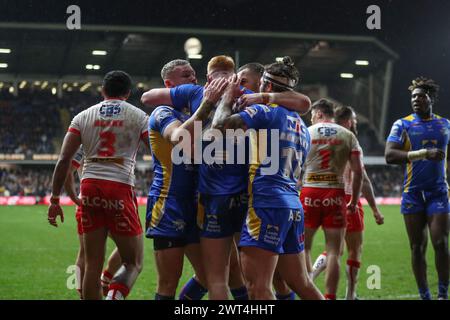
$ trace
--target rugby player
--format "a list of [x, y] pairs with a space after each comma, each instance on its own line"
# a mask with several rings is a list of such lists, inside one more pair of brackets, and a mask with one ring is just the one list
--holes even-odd
[[[348, 254], [346, 265], [347, 286], [346, 295], [346, 300], [356, 300], [356, 288], [361, 261], [363, 237], [364, 225], [364, 213], [362, 205], [359, 200], [355, 214], [347, 214], [347, 220], [345, 238]], [[342, 106], [335, 109], [335, 122], [357, 135], [357, 117], [352, 107], [346, 106]], [[384, 216], [380, 213], [375, 200], [372, 184], [363, 166], [363, 176], [362, 193], [371, 208], [376, 223], [380, 225], [384, 223]], [[352, 173], [348, 162], [344, 171], [345, 199], [346, 203], [350, 201], [352, 192], [351, 186], [352, 180]], [[313, 280], [326, 268], [326, 252], [323, 252], [316, 260], [313, 266], [312, 276]], [[363, 152], [361, 148], [361, 163], [363, 158]]]
[[[297, 180], [300, 176], [303, 164], [310, 146], [309, 134], [303, 122], [298, 114], [278, 105], [254, 105], [237, 114], [232, 115], [231, 107], [242, 94], [239, 86], [240, 78], [234, 76], [222, 99], [213, 122], [215, 127], [220, 129], [224, 132], [228, 129], [257, 129], [250, 134], [252, 159], [250, 163], [248, 191], [249, 197], [249, 205], [245, 223], [243, 227], [240, 242], [242, 267], [251, 299], [275, 299], [271, 288], [275, 269], [277, 265], [281, 276], [302, 299], [324, 299], [307, 275], [303, 249], [303, 212], [296, 187]], [[298, 82], [298, 72], [289, 57], [285, 57], [282, 62], [273, 63], [265, 68], [261, 89], [264, 93], [291, 91]], [[271, 165], [265, 162], [258, 148], [257, 135], [262, 134], [262, 130], [269, 129], [261, 143], [271, 150], [272, 156], [276, 154], [280, 161], [275, 173], [270, 175], [264, 172]], [[271, 146], [271, 135], [280, 132], [278, 150]]]
[[[360, 156], [360, 149], [357, 139], [352, 132], [333, 122], [334, 112], [334, 105], [326, 99], [321, 99], [313, 104], [311, 114], [312, 125], [308, 129], [311, 136], [311, 150], [307, 157], [301, 199], [305, 212], [305, 246], [308, 271], [312, 271], [311, 259], [310, 255], [314, 234], [321, 225], [325, 234], [325, 242], [327, 257], [326, 280], [325, 279], [326, 292], [325, 297], [330, 300], [335, 299], [339, 280], [341, 247], [343, 243], [346, 224], [346, 214], [354, 214], [358, 203], [362, 182], [362, 164]], [[351, 187], [351, 196], [350, 201], [346, 202], [344, 189], [343, 174], [348, 161], [353, 177]]]
[[[183, 255], [186, 254], [195, 271], [195, 275], [183, 289], [180, 295], [180, 299], [200, 299], [206, 293], [203, 267], [199, 243], [199, 232], [196, 224], [197, 168], [189, 163], [173, 164], [171, 157], [173, 146], [179, 142], [176, 138], [178, 129], [189, 116], [168, 106], [159, 106], [152, 112], [149, 122], [150, 143], [154, 165], [155, 176], [151, 185], [147, 204], [146, 231], [146, 237], [153, 238], [155, 259], [158, 275], [157, 289], [155, 296], [155, 300], [173, 300], [183, 269]], [[187, 83], [196, 84], [197, 80], [194, 71], [188, 61], [179, 59], [168, 62], [162, 67], [161, 76], [166, 87], [170, 88]]]
[[[203, 227], [202, 236], [202, 251], [206, 250], [206, 256], [217, 255], [217, 259], [208, 259], [209, 279], [210, 287], [214, 287], [213, 292], [209, 294], [211, 299], [225, 299], [227, 295], [227, 264], [229, 248], [235, 249], [230, 243], [232, 233], [240, 233], [244, 216], [247, 209], [246, 194], [247, 168], [243, 165], [211, 165], [201, 164], [200, 169], [200, 176], [199, 189], [200, 193], [199, 210], [200, 223]], [[180, 110], [189, 105], [193, 116], [201, 103], [203, 87], [188, 85], [173, 88], [170, 92], [163, 89], [152, 89], [142, 102], [156, 104], [169, 104]], [[218, 56], [211, 59], [208, 65], [208, 81], [222, 77], [227, 78], [234, 74], [234, 62], [230, 57]], [[232, 259], [230, 265], [235, 271], [230, 271], [230, 283], [231, 291], [234, 297], [239, 294], [245, 298], [246, 292], [237, 260]], [[193, 128], [193, 121], [205, 121], [203, 129], [207, 129], [210, 125], [210, 113], [199, 116], [194, 116], [182, 125]], [[286, 99], [292, 102], [292, 92], [283, 92], [270, 96], [276, 101]], [[232, 283], [241, 284], [234, 290]], [[302, 105], [300, 110], [304, 111], [306, 106]], [[210, 260], [215, 261], [213, 265]]]
[[127, 296], [142, 268], [143, 249], [142, 232], [134, 189], [134, 178], [135, 157], [141, 140], [148, 146], [148, 133], [147, 129], [148, 117], [143, 111], [126, 102], [131, 92], [132, 84], [130, 76], [122, 71], [111, 71], [104, 77], [102, 91], [105, 100], [83, 111], [75, 116], [64, 139], [60, 156], [53, 174], [51, 203], [48, 210], [48, 220], [51, 225], [57, 226], [56, 218], [60, 216], [64, 220], [63, 212], [59, 204], [59, 196], [65, 180], [70, 169], [71, 161], [81, 143], [85, 154], [85, 162], [80, 189], [82, 198], [81, 211], [83, 238], [85, 253], [85, 271], [82, 289], [83, 299], [102, 299], [100, 278], [103, 266], [108, 231], [115, 242], [122, 259], [122, 265], [112, 279], [106, 300], [120, 300]]
[[[261, 83], [264, 73], [264, 67], [261, 63], [252, 62], [244, 65], [239, 68], [237, 74], [240, 80], [240, 85], [254, 92], [251, 94], [244, 94], [240, 97], [236, 106], [241, 110], [250, 105], [263, 103], [265, 104], [269, 103], [269, 97], [273, 96], [273, 93], [259, 92]], [[287, 286], [286, 282], [281, 279], [281, 277], [276, 268], [274, 275], [274, 279], [273, 283], [275, 290], [275, 295], [278, 300], [295, 300], [295, 293]], [[308, 113], [311, 103], [310, 99], [306, 96], [300, 93], [294, 91], [290, 91], [293, 93], [292, 97], [292, 101], [282, 101], [287, 106], [296, 106], [299, 108], [304, 108], [304, 112], [298, 112], [301, 114]]]
[[385, 154], [386, 162], [390, 164], [406, 164], [401, 205], [401, 209], [410, 243], [412, 268], [421, 298], [427, 300], [432, 298], [429, 288], [427, 278], [426, 251], [429, 230], [435, 254], [435, 265], [438, 276], [438, 299], [448, 299], [449, 263], [448, 235], [449, 231], [449, 210], [448, 187], [446, 173], [448, 157], [449, 131], [450, 121], [431, 112], [437, 99], [439, 87], [432, 79], [420, 77], [413, 80], [408, 89], [411, 91], [411, 102], [413, 113], [395, 122], [387, 139]]

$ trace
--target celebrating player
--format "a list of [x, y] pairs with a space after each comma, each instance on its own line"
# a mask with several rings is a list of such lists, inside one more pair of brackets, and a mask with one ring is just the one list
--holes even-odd
[[[345, 242], [347, 246], [348, 253], [348, 257], [346, 265], [347, 285], [346, 300], [352, 300], [356, 299], [356, 289], [359, 270], [361, 262], [362, 249], [364, 225], [364, 214], [362, 205], [359, 200], [356, 213], [347, 214], [347, 220], [345, 238]], [[347, 106], [339, 107], [335, 110], [335, 122], [357, 135], [357, 120], [356, 115], [352, 107]], [[370, 180], [364, 168], [363, 169], [363, 179], [362, 192], [372, 210], [376, 223], [380, 225], [384, 223], [384, 217], [379, 211], [376, 203], [372, 185]], [[352, 188], [352, 172], [348, 163], [347, 164], [344, 171], [345, 197], [345, 201], [348, 202], [351, 200]], [[326, 252], [323, 252], [317, 259], [313, 266], [313, 280], [326, 268], [327, 260]], [[362, 163], [363, 154], [361, 148], [361, 161]]]
[[[159, 106], [151, 114], [149, 124], [150, 145], [152, 150], [155, 176], [150, 190], [147, 205], [147, 219], [146, 236], [154, 239], [154, 253], [158, 276], [158, 281], [155, 300], [173, 300], [183, 268], [183, 257], [185, 253], [192, 265], [196, 274], [183, 289], [180, 295], [180, 299], [201, 299], [205, 292], [206, 281], [204, 275], [199, 242], [199, 232], [196, 224], [197, 174], [197, 168], [191, 164], [173, 164], [171, 157], [174, 144], [179, 143], [176, 138], [177, 130], [189, 116], [168, 106]], [[162, 69], [161, 76], [167, 88], [187, 83], [196, 84], [197, 80], [194, 71], [188, 61], [179, 59], [168, 62]]]
[[[307, 257], [308, 271], [312, 271], [310, 252], [314, 235], [318, 228], [322, 225], [325, 235], [325, 241], [327, 256], [326, 283], [326, 299], [335, 299], [339, 280], [340, 264], [340, 253], [344, 237], [346, 222], [346, 214], [355, 214], [356, 207], [359, 199], [362, 181], [362, 165], [360, 157], [360, 147], [354, 134], [343, 127], [333, 122], [334, 110], [333, 104], [324, 98], [313, 104], [311, 121], [313, 125], [308, 128], [311, 138], [311, 151], [307, 156], [303, 187], [301, 194], [301, 200], [305, 210], [305, 248]], [[344, 169], [348, 161], [353, 175], [350, 200], [346, 205], [343, 178]]]
[[412, 267], [421, 299], [431, 299], [431, 294], [428, 287], [426, 258], [427, 234], [429, 230], [433, 247], [435, 252], [435, 263], [439, 280], [438, 289], [438, 299], [448, 299], [449, 265], [448, 235], [449, 231], [449, 212], [448, 185], [446, 179], [447, 157], [450, 121], [432, 113], [432, 108], [437, 99], [439, 87], [432, 79], [420, 77], [413, 80], [409, 88], [411, 95], [412, 114], [396, 121], [393, 125], [387, 141], [385, 153], [386, 162], [390, 164], [406, 164], [401, 207], [410, 243]]
[[125, 299], [142, 269], [143, 252], [142, 229], [138, 214], [136, 197], [134, 191], [134, 171], [136, 154], [141, 140], [148, 145], [148, 134], [147, 130], [148, 116], [141, 110], [126, 102], [130, 94], [132, 85], [130, 76], [122, 71], [112, 71], [107, 73], [103, 81], [102, 94], [106, 100], [83, 111], [74, 117], [64, 140], [60, 156], [54, 171], [48, 218], [50, 224], [57, 226], [56, 218], [60, 216], [63, 223], [63, 213], [59, 203], [59, 196], [70, 168], [71, 160], [82, 143], [85, 156], [85, 162], [81, 184], [81, 211], [83, 238], [85, 253], [85, 271], [82, 289], [83, 299], [102, 299], [100, 278], [104, 260], [106, 239], [109, 232], [117, 246], [122, 260], [122, 265], [114, 276], [110, 285], [107, 300]]
[[[231, 107], [242, 93], [239, 87], [240, 79], [234, 76], [221, 101], [213, 123], [224, 132], [228, 129], [256, 129], [251, 136], [251, 155], [259, 155], [252, 158], [249, 169], [249, 206], [240, 241], [242, 266], [251, 299], [275, 299], [271, 288], [275, 269], [277, 265], [281, 276], [302, 299], [324, 299], [307, 275], [303, 247], [303, 212], [296, 187], [310, 144], [309, 134], [303, 122], [298, 114], [278, 105], [254, 105], [235, 115], [231, 115]], [[265, 68], [261, 91], [267, 93], [289, 91], [298, 83], [298, 72], [289, 57], [285, 57], [282, 62], [273, 63]], [[271, 164], [265, 161], [258, 148], [264, 146], [279, 158], [279, 165], [273, 175], [265, 172]], [[279, 146], [272, 145], [271, 134], [279, 133]], [[266, 139], [256, 139], [263, 131], [266, 132]]]

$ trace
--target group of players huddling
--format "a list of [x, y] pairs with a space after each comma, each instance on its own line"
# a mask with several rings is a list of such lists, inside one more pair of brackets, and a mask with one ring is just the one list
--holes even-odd
[[[209, 299], [228, 299], [230, 292], [236, 300], [267, 299], [294, 300], [296, 295], [302, 299], [336, 299], [344, 242], [348, 250], [346, 299], [357, 299], [356, 287], [361, 260], [364, 224], [360, 193], [367, 199], [377, 224], [383, 224], [384, 218], [377, 208], [371, 183], [364, 169], [361, 149], [356, 137], [356, 114], [351, 107], [337, 107], [325, 98], [312, 104], [308, 97], [293, 90], [299, 81], [299, 73], [289, 57], [266, 66], [251, 62], [236, 70], [233, 58], [222, 55], [211, 58], [207, 67], [207, 85], [198, 86], [195, 72], [188, 61], [178, 59], [169, 62], [162, 68], [161, 75], [165, 88], [152, 89], [142, 95], [143, 105], [155, 108], [150, 115], [126, 102], [133, 86], [129, 75], [121, 71], [112, 71], [105, 75], [102, 88], [103, 101], [83, 111], [74, 117], [63, 142], [61, 153], [54, 172], [48, 219], [52, 225], [57, 226], [56, 217], [64, 217], [58, 200], [63, 186], [77, 205], [77, 218], [80, 247], [77, 263], [80, 269], [80, 298], [118, 300], [127, 296], [142, 269], [143, 255], [143, 235], [153, 240], [154, 255], [158, 278], [155, 300], [174, 299], [183, 268], [184, 256], [188, 258], [195, 273], [180, 292], [179, 300], [200, 300], [207, 294]], [[439, 298], [448, 298], [448, 202], [444, 168], [449, 122], [431, 113], [433, 83], [426, 79], [417, 79], [411, 88], [414, 114], [395, 123], [388, 140], [386, 156], [389, 163], [408, 163], [402, 207], [412, 247], [414, 271], [422, 298], [431, 298], [426, 281], [424, 258], [427, 220], [430, 227], [439, 275]], [[137, 150], [141, 141], [150, 147], [154, 166], [154, 178], [148, 195], [145, 231], [141, 226], [134, 189], [134, 172]], [[310, 254], [313, 236], [321, 225], [325, 234], [325, 250], [313, 264]], [[103, 270], [107, 236], [117, 245]], [[325, 292], [323, 296], [312, 280], [325, 269]], [[73, 173], [79, 167], [81, 181], [80, 196], [74, 190]], [[311, 125], [308, 129], [300, 116], [311, 112]], [[423, 133], [430, 146], [420, 139], [419, 133], [409, 137], [410, 130]], [[417, 100], [429, 108], [416, 111]], [[238, 160], [239, 148], [244, 150], [244, 162]], [[181, 161], [173, 161], [181, 149]], [[440, 179], [434, 183], [429, 180], [436, 176]], [[213, 160], [204, 157], [209, 151]]]

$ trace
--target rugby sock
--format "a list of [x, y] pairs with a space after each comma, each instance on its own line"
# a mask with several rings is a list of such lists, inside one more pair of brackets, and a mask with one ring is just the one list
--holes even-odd
[[243, 287], [232, 289], [230, 290], [232, 295], [235, 301], [236, 300], [249, 300], [247, 288], [244, 285]]
[[424, 300], [430, 300], [432, 299], [431, 294], [428, 287], [424, 288], [419, 288], [419, 294], [421, 299]]
[[326, 269], [327, 261], [327, 254], [325, 251], [319, 255], [315, 261], [312, 268], [313, 272], [312, 270], [311, 276], [312, 280], [315, 280], [316, 277], [320, 275], [320, 273], [324, 271]]
[[439, 281], [438, 286], [438, 299], [445, 300], [449, 299], [448, 298], [448, 287], [449, 283], [448, 281], [444, 283], [444, 282]]
[[349, 300], [355, 300], [356, 296], [356, 286], [358, 278], [358, 275], [360, 267], [360, 262], [355, 260], [349, 260], [351, 259], [347, 260], [346, 270], [347, 278], [347, 284], [346, 299]]
[[295, 294], [292, 290], [289, 294], [284, 295], [276, 293], [275, 295], [277, 300], [295, 300]]
[[207, 292], [207, 289], [202, 286], [193, 276], [185, 285], [182, 289], [179, 296], [179, 300], [201, 300]]
[[107, 295], [106, 300], [123, 300], [126, 298], [129, 293], [130, 289], [126, 286], [124, 284], [118, 283], [111, 283], [109, 286], [109, 290]]
[[155, 300], [175, 300], [175, 297], [173, 296], [167, 296], [161, 295], [157, 293], [155, 293]]
[[102, 273], [100, 280], [101, 280], [101, 284], [103, 292], [103, 296], [107, 297], [109, 286], [113, 277], [113, 275], [106, 270], [105, 269]]
[[325, 294], [324, 296], [326, 300], [336, 300], [336, 294]]

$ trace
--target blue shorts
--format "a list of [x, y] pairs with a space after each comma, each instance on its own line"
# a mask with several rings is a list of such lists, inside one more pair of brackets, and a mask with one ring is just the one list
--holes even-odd
[[146, 222], [146, 238], [152, 238], [161, 237], [179, 239], [184, 240], [188, 243], [195, 243], [199, 242], [199, 231], [196, 222], [196, 206], [195, 199], [179, 197], [171, 197], [165, 198], [161, 197], [149, 196], [147, 201]]
[[442, 187], [440, 188], [432, 189], [420, 191], [415, 191], [402, 194], [401, 209], [401, 214], [407, 214], [424, 213], [428, 215], [437, 214], [446, 214], [450, 212], [449, 208], [449, 204], [448, 191], [447, 187]]
[[246, 220], [243, 227], [239, 247], [256, 247], [280, 254], [295, 254], [304, 251], [304, 213], [302, 208], [293, 209], [285, 208], [249, 208]]
[[223, 238], [231, 236], [235, 233], [240, 233], [244, 221], [248, 206], [248, 202], [247, 191], [231, 195], [218, 195], [200, 194], [198, 205], [197, 223], [200, 230], [200, 236], [207, 238]]

